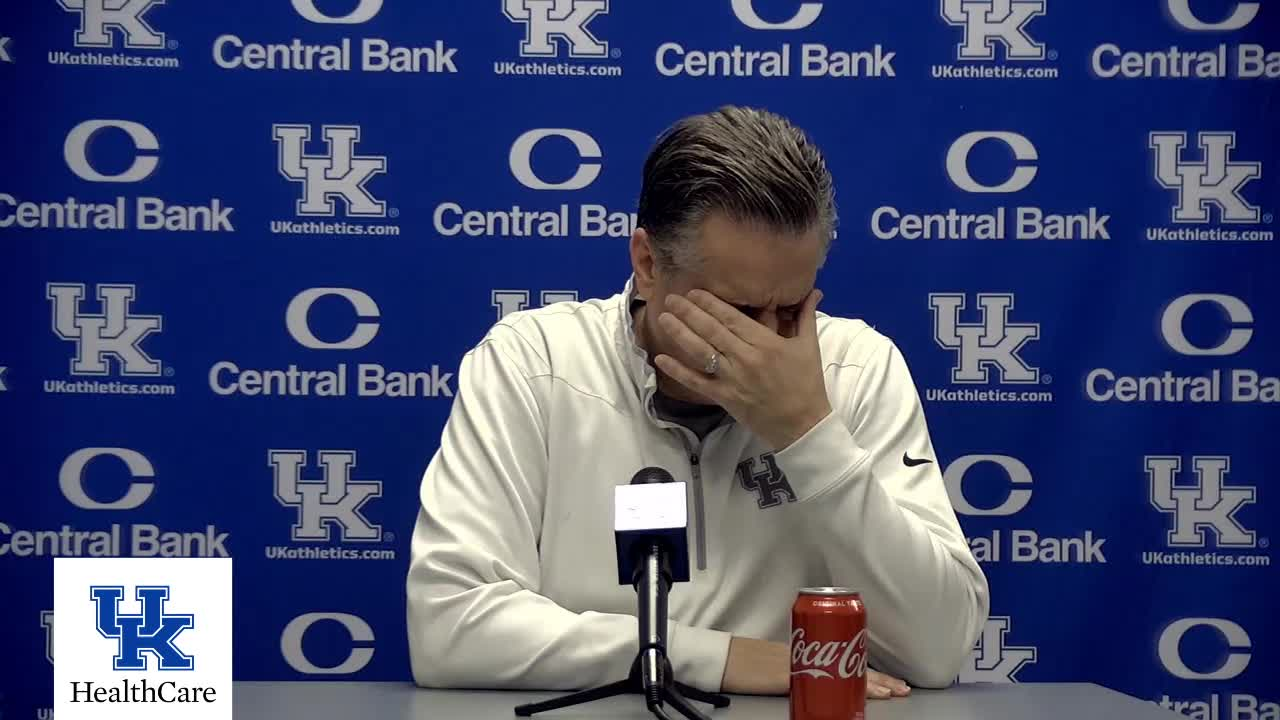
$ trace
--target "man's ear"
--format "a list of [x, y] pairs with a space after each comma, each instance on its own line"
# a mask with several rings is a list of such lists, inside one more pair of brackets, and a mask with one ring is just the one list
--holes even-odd
[[632, 233], [629, 247], [635, 281], [636, 294], [640, 298], [650, 302], [656, 282], [657, 265], [648, 233], [644, 228], [638, 228]]

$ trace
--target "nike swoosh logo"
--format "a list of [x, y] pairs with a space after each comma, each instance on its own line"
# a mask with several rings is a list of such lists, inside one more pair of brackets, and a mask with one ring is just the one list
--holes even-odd
[[914, 467], [932, 462], [930, 459], [914, 459], [904, 452], [903, 459], [903, 463], [908, 467]]

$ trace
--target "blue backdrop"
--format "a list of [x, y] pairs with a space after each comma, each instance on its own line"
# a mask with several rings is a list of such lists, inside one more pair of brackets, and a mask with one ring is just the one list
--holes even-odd
[[0, 712], [7, 719], [50, 715], [53, 556], [230, 554], [236, 561], [235, 678], [408, 680], [403, 585], [419, 481], [448, 414], [459, 358], [504, 311], [618, 292], [630, 272], [625, 248], [646, 150], [677, 117], [736, 102], [789, 115], [824, 147], [836, 180], [841, 226], [821, 281], [825, 312], [865, 318], [901, 346], [919, 387], [955, 507], [992, 584], [992, 616], [961, 681], [1093, 681], [1206, 718], [1280, 718], [1280, 640], [1272, 606], [1275, 469], [1269, 449], [1280, 400], [1280, 305], [1275, 287], [1280, 9], [1275, 3], [1202, 0], [729, 1], [489, 0], [463, 3], [398, 0], [36, 0], [12, 4], [0, 18], [0, 70], [9, 109], [0, 141], [3, 335], [0, 351], [0, 570], [5, 588]]

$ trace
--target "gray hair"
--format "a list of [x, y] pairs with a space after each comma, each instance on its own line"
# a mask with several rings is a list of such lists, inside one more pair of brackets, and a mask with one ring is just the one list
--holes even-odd
[[727, 105], [713, 112], [684, 118], [662, 133], [645, 161], [637, 222], [650, 234], [658, 266], [666, 270], [684, 268], [697, 261], [693, 240], [703, 220], [713, 212], [723, 212], [733, 221], [759, 223], [777, 232], [799, 235], [818, 228], [824, 242], [824, 257], [834, 233], [837, 220], [832, 179], [820, 150], [804, 132], [779, 115], [762, 110]]

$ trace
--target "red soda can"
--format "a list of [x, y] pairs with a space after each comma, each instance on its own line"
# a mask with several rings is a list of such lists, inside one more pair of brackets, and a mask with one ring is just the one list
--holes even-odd
[[847, 588], [836, 587], [802, 588], [792, 609], [790, 696], [790, 720], [864, 720], [867, 691], [867, 665], [868, 639], [866, 610], [859, 593]]

